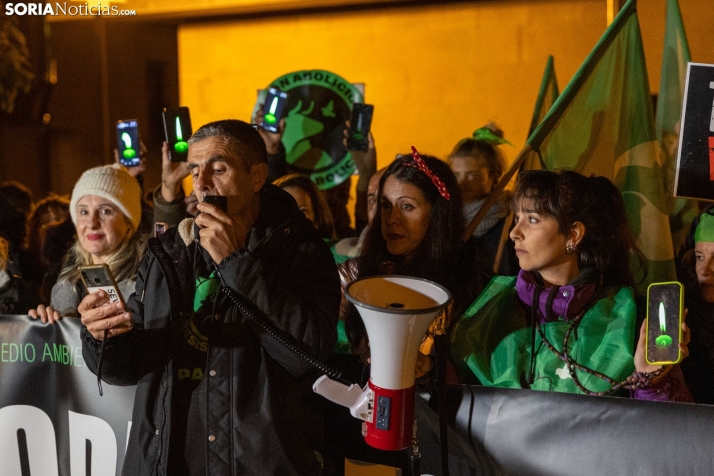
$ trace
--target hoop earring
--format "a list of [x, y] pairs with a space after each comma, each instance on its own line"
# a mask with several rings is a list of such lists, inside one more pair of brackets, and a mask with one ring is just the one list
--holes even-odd
[[566, 254], [570, 255], [571, 254], [575, 253], [576, 249], [575, 245], [571, 244], [573, 243], [568, 243], [566, 246]]

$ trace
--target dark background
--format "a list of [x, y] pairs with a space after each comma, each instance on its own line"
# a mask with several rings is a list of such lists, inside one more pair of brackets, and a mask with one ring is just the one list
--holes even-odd
[[714, 182], [710, 181], [708, 137], [714, 136], [714, 132], [708, 131], [712, 114], [712, 105], [714, 98], [714, 90], [709, 87], [710, 82], [714, 81], [714, 66], [700, 65], [690, 65], [688, 95], [686, 99], [686, 110], [681, 134], [678, 183], [674, 185], [677, 196], [714, 200]]
[[114, 125], [118, 119], [137, 118], [141, 138], [149, 150], [145, 184], [150, 187], [160, 183], [161, 145], [163, 141], [161, 110], [165, 107], [178, 107], [178, 66], [177, 23], [166, 20], [151, 22], [134, 19], [106, 21], [100, 18], [77, 21], [47, 22], [40, 16], [18, 16], [20, 30], [25, 34], [35, 77], [30, 94], [20, 94], [13, 115], [0, 114], [0, 181], [17, 180], [32, 189], [36, 199], [42, 198], [50, 190], [60, 194], [69, 193], [82, 172], [88, 168], [112, 162], [116, 139]]

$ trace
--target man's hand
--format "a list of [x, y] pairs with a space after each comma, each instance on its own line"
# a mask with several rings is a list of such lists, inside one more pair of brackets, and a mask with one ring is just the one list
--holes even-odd
[[34, 319], [40, 318], [43, 323], [48, 323], [53, 324], [61, 319], [59, 312], [50, 306], [45, 306], [41, 304], [35, 309], [31, 309], [27, 312], [29, 316]]
[[197, 206], [199, 202], [194, 190], [184, 199], [184, 203], [186, 207], [186, 212], [190, 215], [194, 217], [197, 215], [198, 211]]
[[[206, 249], [216, 264], [220, 264], [222, 260], [240, 248], [244, 247], [249, 229], [244, 225], [240, 219], [236, 218], [231, 214], [230, 216], [214, 205], [206, 202], [200, 202], [197, 207], [200, 213], [196, 218], [195, 222], [200, 228], [199, 234], [201, 246]], [[231, 197], [228, 197], [228, 208], [230, 213], [231, 207]]]
[[173, 202], [179, 194], [182, 180], [190, 174], [187, 166], [187, 162], [171, 162], [168, 151], [169, 145], [164, 141], [162, 148], [162, 174], [161, 197], [167, 202]]
[[[650, 364], [646, 361], [645, 353], [647, 344], [646, 328], [647, 320], [645, 320], [640, 329], [640, 334], [638, 343], [634, 357], [634, 362], [636, 371], [641, 372], [653, 372], [662, 366]], [[683, 321], [682, 326], [682, 340], [679, 344], [679, 349], [682, 354], [682, 359], [686, 358], [689, 354], [688, 345], [690, 341], [690, 331], [687, 325]], [[672, 369], [673, 365], [664, 365], [662, 374], [652, 380], [652, 384], [655, 385]], [[686, 308], [684, 315], [685, 319], [688, 311]]]
[[100, 340], [104, 340], [104, 331], [108, 329], [108, 337], [114, 337], [130, 331], [133, 327], [133, 320], [131, 314], [125, 311], [124, 306], [121, 302], [109, 303], [109, 297], [105, 291], [100, 290], [86, 296], [79, 305], [78, 311], [81, 316], [81, 321], [95, 339]]
[[[258, 131], [264, 140], [268, 154], [278, 154], [281, 140], [285, 127], [285, 120], [283, 117], [278, 124], [278, 132], [273, 133], [266, 130], [261, 127], [258, 127]], [[264, 118], [263, 104], [261, 104], [256, 115], [255, 120], [256, 124], [262, 123]]]

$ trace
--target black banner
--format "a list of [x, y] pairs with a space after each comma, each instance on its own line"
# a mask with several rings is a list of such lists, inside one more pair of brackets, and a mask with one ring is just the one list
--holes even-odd
[[[625, 398], [595, 397], [559, 393], [467, 386], [448, 386], [445, 398], [449, 423], [449, 464], [451, 475], [561, 475], [666, 474], [709, 475], [714, 467], [714, 454], [709, 436], [714, 424], [714, 406], [640, 401]], [[134, 387], [115, 387], [103, 384], [104, 396], [99, 396], [95, 376], [86, 368], [81, 355], [78, 319], [66, 318], [54, 325], [47, 325], [24, 316], [0, 316], [0, 476], [115, 476], [120, 474], [130, 426]], [[419, 398], [416, 407], [417, 425], [422, 473], [441, 475], [438, 417]]]
[[48, 476], [69, 475], [114, 476], [120, 474], [130, 426], [135, 388], [103, 385], [104, 397], [99, 396], [96, 376], [87, 369], [81, 354], [79, 319], [66, 318], [51, 326], [24, 316], [0, 316], [0, 476]]
[[527, 390], [492, 388], [472, 386], [449, 386], [448, 402], [455, 406], [452, 421], [459, 436], [467, 440], [477, 455], [483, 451], [498, 462], [504, 474], [521, 476], [536, 475], [550, 476], [597, 475], [711, 475], [714, 467], [711, 432], [714, 427], [714, 406], [664, 402], [642, 401], [626, 398], [598, 397]]

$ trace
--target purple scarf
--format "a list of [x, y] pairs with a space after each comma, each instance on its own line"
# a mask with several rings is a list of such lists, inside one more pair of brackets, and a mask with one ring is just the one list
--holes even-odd
[[[542, 291], [538, 298], [538, 318], [541, 324], [547, 322], [546, 316], [551, 316], [551, 320], [562, 318], [568, 321], [576, 317], [585, 307], [597, 291], [599, 280], [593, 279], [595, 273], [590, 270], [583, 269], [579, 275], [566, 285], [553, 288], [544, 288], [540, 286]], [[539, 284], [534, 274], [528, 271], [520, 270], [517, 278], [516, 289], [519, 297], [527, 306], [532, 307], [535, 292]], [[549, 298], [553, 300], [550, 305], [551, 313], [547, 312]], [[551, 296], [552, 292], [556, 295]]]

